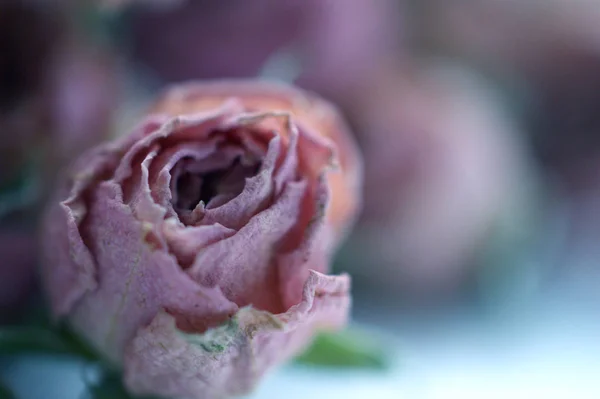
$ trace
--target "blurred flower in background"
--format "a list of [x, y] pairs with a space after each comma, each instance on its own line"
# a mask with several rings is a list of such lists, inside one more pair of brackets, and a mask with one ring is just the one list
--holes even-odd
[[0, 313], [5, 314], [31, 291], [37, 249], [36, 230], [41, 209], [44, 205], [45, 194], [52, 185], [56, 172], [67, 164], [75, 154], [102, 140], [108, 132], [116, 88], [114, 66], [107, 52], [93, 45], [71, 25], [66, 10], [57, 3], [12, 0], [0, 3], [0, 257]]
[[39, 194], [33, 177], [37, 153], [33, 145], [46, 124], [46, 117], [44, 100], [46, 76], [45, 66], [51, 63], [54, 50], [63, 34], [60, 15], [56, 10], [43, 8], [19, 1], [5, 1], [0, 6], [0, 217], [0, 257], [3, 261], [0, 265], [0, 311], [6, 315], [8, 307], [20, 300], [32, 281], [35, 258], [35, 235], [34, 231], [36, 211], [26, 218], [21, 211], [36, 202], [35, 197]]
[[380, 60], [398, 49], [400, 21], [399, 4], [392, 0], [371, 1], [367, 0], [338, 1], [302, 0], [261, 0], [251, 1], [237, 0], [222, 2], [196, 0], [166, 11], [140, 7], [131, 17], [131, 50], [138, 63], [161, 81], [175, 81], [230, 77], [252, 77], [260, 75], [294, 81], [302, 87], [312, 89], [339, 100], [351, 88], [361, 84], [366, 76], [373, 74]]
[[600, 29], [596, 22], [600, 16], [600, 2], [580, 0], [571, 2], [556, 1], [532, 2], [481, 0], [474, 2], [426, 0], [422, 5], [420, 32], [422, 45], [430, 50], [462, 58], [477, 65], [505, 85], [513, 85], [525, 97], [512, 99], [521, 103], [527, 113], [525, 117], [542, 160], [560, 173], [568, 173], [567, 169], [586, 159], [590, 151], [598, 153], [598, 136], [595, 132], [600, 124], [600, 118], [594, 107], [598, 99], [598, 86], [595, 72], [600, 63]]
[[[19, 1], [7, 1], [2, 3], [0, 15], [0, 47], [0, 123], [2, 124], [1, 157], [0, 181], [9, 181], [18, 174], [23, 166], [27, 162], [25, 158], [30, 152], [28, 147], [44, 122], [44, 102], [42, 101], [45, 89], [46, 66], [52, 61], [53, 53], [60, 39], [64, 35], [60, 15], [54, 8], [37, 6]], [[11, 136], [12, 140], [4, 139]]]
[[57, 54], [55, 64], [51, 66], [48, 79], [49, 91], [50, 120], [52, 132], [55, 136], [50, 145], [59, 165], [64, 166], [79, 152], [96, 144], [106, 137], [111, 128], [111, 117], [118, 102], [118, 86], [116, 65], [109, 52], [102, 48], [92, 47], [87, 43], [70, 41]]
[[363, 92], [351, 113], [356, 119], [364, 153], [366, 168], [365, 210], [361, 223], [356, 231], [354, 247], [362, 253], [353, 270], [355, 274], [369, 281], [372, 287], [384, 288], [400, 296], [423, 300], [460, 294], [482, 263], [483, 250], [490, 241], [499, 237], [498, 232], [531, 199], [528, 191], [533, 179], [522, 138], [514, 120], [507, 114], [490, 88], [469, 70], [439, 61], [424, 61], [413, 64], [387, 68], [374, 77], [369, 91]]
[[600, 220], [595, 216], [600, 210], [600, 180], [597, 174], [597, 168], [600, 161], [600, 82], [598, 72], [600, 65], [600, 29], [597, 23], [600, 13], [600, 2], [580, 0], [569, 2], [558, 1], [530, 2], [487, 0], [472, 2], [427, 0], [421, 3], [415, 15], [419, 17], [415, 35], [417, 44], [431, 52], [442, 53], [475, 65], [494, 80], [507, 93], [513, 109], [520, 117], [533, 149], [532, 154], [554, 189], [553, 200], [561, 203], [568, 223], [563, 258], [555, 261], [575, 273], [589, 273], [591, 269], [575, 271], [578, 258], [597, 258], [600, 254], [593, 243], [600, 232]]

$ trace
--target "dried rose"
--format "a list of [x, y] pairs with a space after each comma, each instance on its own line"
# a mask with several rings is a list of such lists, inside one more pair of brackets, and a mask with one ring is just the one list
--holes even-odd
[[184, 85], [170, 90], [138, 128], [120, 140], [98, 147], [80, 158], [48, 214], [44, 243], [44, 280], [55, 316], [65, 318], [105, 356], [123, 367], [125, 384], [132, 393], [195, 398], [219, 398], [247, 392], [270, 366], [280, 363], [304, 348], [316, 329], [341, 327], [346, 320], [350, 301], [348, 276], [326, 276], [331, 255], [357, 210], [361, 171], [355, 146], [334, 109], [324, 101], [288, 87], [255, 82], [228, 82]]

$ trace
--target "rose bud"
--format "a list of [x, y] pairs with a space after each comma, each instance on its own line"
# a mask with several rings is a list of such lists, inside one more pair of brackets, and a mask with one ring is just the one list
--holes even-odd
[[43, 277], [55, 317], [65, 319], [105, 357], [123, 368], [125, 385], [132, 393], [191, 398], [221, 398], [248, 392], [266, 370], [303, 350], [316, 330], [342, 327], [347, 319], [350, 301], [348, 276], [326, 276], [331, 256], [357, 212], [361, 174], [359, 157], [345, 125], [331, 105], [290, 87], [261, 83], [231, 82], [180, 85], [167, 92], [144, 121], [128, 135], [89, 151], [74, 164], [45, 222]]

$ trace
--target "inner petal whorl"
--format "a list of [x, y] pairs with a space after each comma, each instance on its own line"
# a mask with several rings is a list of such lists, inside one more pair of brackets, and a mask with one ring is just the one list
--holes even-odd
[[[256, 160], [248, 157], [237, 156], [224, 163], [220, 161], [211, 169], [198, 168], [198, 163], [188, 159], [181, 159], [174, 167], [173, 203], [173, 207], [179, 215], [186, 214], [192, 211], [201, 203], [208, 208], [214, 208], [222, 205], [239, 195], [243, 191], [247, 178], [254, 176], [260, 168], [261, 164], [260, 160]], [[221, 161], [228, 155], [216, 153], [216, 160], [222, 155]]]

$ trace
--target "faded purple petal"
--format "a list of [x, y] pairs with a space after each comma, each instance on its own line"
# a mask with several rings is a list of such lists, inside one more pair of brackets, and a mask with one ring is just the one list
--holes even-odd
[[91, 245], [98, 267], [96, 271], [99, 289], [87, 293], [70, 315], [72, 322], [97, 346], [104, 349], [104, 354], [115, 360], [119, 359], [126, 344], [133, 336], [139, 326], [148, 324], [157, 312], [162, 309], [185, 316], [181, 321], [193, 329], [204, 329], [216, 322], [221, 322], [237, 311], [237, 306], [222, 295], [218, 287], [210, 288], [196, 284], [181, 268], [174, 257], [156, 246], [155, 237], [160, 233], [155, 226], [136, 220], [130, 210], [116, 199], [114, 183], [106, 182], [97, 187], [88, 216], [87, 240]]
[[[337, 328], [346, 322], [346, 310], [349, 305], [349, 278], [345, 276], [329, 277], [312, 271], [305, 284], [302, 302], [282, 314], [276, 315], [245, 306], [230, 320], [220, 327], [201, 334], [188, 334], [177, 329], [175, 319], [167, 313], [159, 313], [149, 326], [141, 329], [127, 350], [125, 357], [125, 382], [129, 389], [136, 394], [157, 394], [167, 397], [181, 396], [193, 398], [219, 398], [242, 394], [248, 392], [265, 370], [295, 353], [310, 340], [313, 328]], [[152, 374], [151, 380], [145, 377]]]

